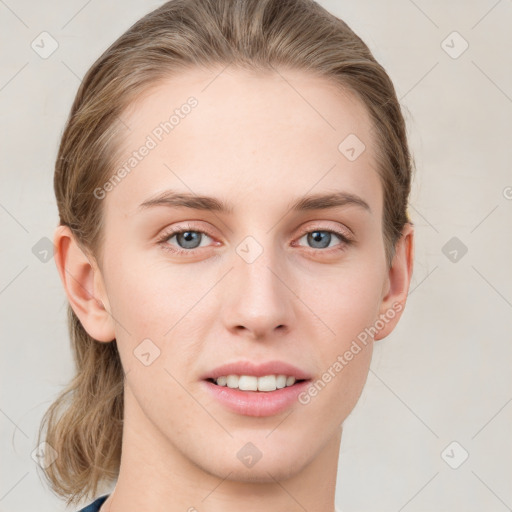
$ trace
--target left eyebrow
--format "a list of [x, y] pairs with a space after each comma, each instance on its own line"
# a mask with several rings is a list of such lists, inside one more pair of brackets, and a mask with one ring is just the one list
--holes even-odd
[[347, 192], [334, 192], [336, 193], [324, 194], [318, 194], [307, 196], [300, 198], [291, 204], [289, 208], [294, 211], [321, 210], [349, 205], [356, 205], [371, 213], [372, 213], [371, 209], [368, 203], [358, 195]]
[[[234, 210], [233, 206], [218, 198], [207, 196], [169, 190], [167, 190], [154, 197], [148, 199], [139, 205], [138, 210], [143, 210], [154, 206], [182, 207], [199, 210], [215, 211], [222, 213], [232, 214]], [[301, 197], [289, 204], [287, 209], [298, 212], [312, 210], [322, 210], [349, 205], [356, 205], [371, 213], [371, 209], [368, 203], [363, 199], [355, 194], [347, 192], [335, 192], [326, 194], [322, 193]]]

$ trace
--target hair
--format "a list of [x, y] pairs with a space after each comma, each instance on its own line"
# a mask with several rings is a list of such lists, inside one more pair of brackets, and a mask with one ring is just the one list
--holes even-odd
[[[391, 265], [396, 245], [409, 218], [407, 212], [413, 163], [408, 147], [405, 123], [392, 81], [365, 44], [345, 23], [312, 0], [172, 0], [141, 18], [114, 42], [93, 64], [80, 84], [62, 135], [55, 166], [54, 185], [60, 223], [69, 227], [76, 242], [84, 251], [100, 261], [103, 238], [103, 203], [92, 193], [113, 175], [124, 129], [119, 117], [143, 92], [182, 71], [199, 67], [206, 69], [227, 65], [263, 73], [279, 69], [292, 69], [319, 76], [356, 95], [370, 114], [376, 139], [375, 150], [378, 170], [383, 188], [383, 234], [387, 265]], [[115, 339], [111, 343], [99, 342], [89, 336], [68, 302], [68, 325], [76, 371], [75, 376], [47, 410], [41, 422], [38, 445], [46, 428], [45, 440], [57, 453], [57, 459], [42, 471], [53, 492], [65, 499], [68, 506], [96, 495], [99, 484], [112, 483], [119, 475], [123, 427], [124, 374]]]

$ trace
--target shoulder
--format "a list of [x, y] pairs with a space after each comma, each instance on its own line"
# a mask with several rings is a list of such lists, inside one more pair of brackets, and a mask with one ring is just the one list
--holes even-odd
[[93, 502], [84, 508], [83, 508], [76, 512], [98, 512], [101, 506], [109, 496], [109, 494], [97, 498], [94, 502]]

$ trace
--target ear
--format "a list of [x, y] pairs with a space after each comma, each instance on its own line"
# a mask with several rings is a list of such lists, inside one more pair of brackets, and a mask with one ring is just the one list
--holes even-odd
[[379, 318], [385, 326], [377, 332], [374, 338], [375, 341], [384, 338], [390, 334], [397, 324], [405, 307], [409, 287], [413, 270], [414, 250], [414, 228], [412, 223], [406, 223], [402, 231], [401, 238], [397, 241], [394, 257], [383, 287], [383, 296], [379, 312]]
[[54, 235], [55, 254], [54, 259], [70, 305], [88, 334], [97, 341], [107, 342], [115, 339], [115, 323], [110, 313], [110, 307], [102, 275], [94, 258], [86, 256], [77, 243], [73, 234], [68, 226], [59, 225], [56, 229]]

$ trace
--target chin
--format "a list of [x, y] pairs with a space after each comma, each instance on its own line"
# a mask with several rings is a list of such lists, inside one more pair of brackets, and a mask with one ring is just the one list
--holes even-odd
[[[205, 471], [223, 479], [228, 475], [228, 480], [243, 483], [273, 483], [291, 478], [304, 469], [308, 462], [311, 454], [304, 451], [303, 447], [287, 444], [279, 449], [273, 446], [271, 441], [267, 438], [265, 447], [263, 447], [264, 441], [260, 443], [255, 439], [253, 444], [245, 438], [244, 442], [235, 442], [235, 450], [228, 448], [228, 444], [220, 445], [226, 447], [224, 453], [217, 453], [208, 461], [198, 461]], [[244, 454], [249, 454], [254, 458], [245, 460]]]

